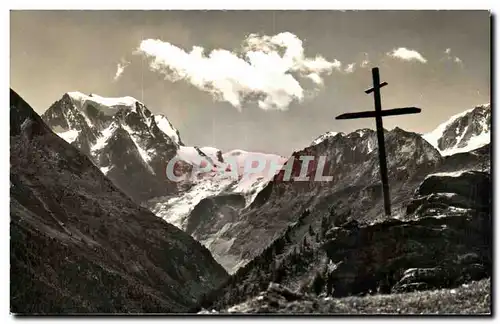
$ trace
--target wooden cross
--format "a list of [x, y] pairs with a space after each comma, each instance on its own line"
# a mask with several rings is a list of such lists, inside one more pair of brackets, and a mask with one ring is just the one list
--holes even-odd
[[380, 92], [380, 88], [385, 86], [389, 83], [385, 82], [380, 83], [379, 70], [377, 66], [372, 69], [373, 87], [365, 91], [366, 94], [374, 93], [374, 99], [375, 111], [367, 111], [351, 113], [347, 113], [337, 116], [336, 119], [347, 119], [370, 118], [375, 117], [377, 134], [380, 165], [380, 170], [383, 188], [385, 213], [387, 216], [391, 216], [391, 211], [388, 176], [383, 127], [382, 117], [396, 115], [420, 113], [422, 109], [414, 107], [397, 108], [385, 110], [382, 110]]

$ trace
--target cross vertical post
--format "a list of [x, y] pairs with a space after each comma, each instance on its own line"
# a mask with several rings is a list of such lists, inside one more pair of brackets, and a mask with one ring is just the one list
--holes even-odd
[[385, 146], [384, 133], [382, 117], [382, 110], [380, 94], [380, 82], [379, 69], [376, 67], [372, 69], [375, 114], [376, 125], [378, 145], [379, 156], [380, 162], [380, 171], [383, 188], [384, 203], [385, 213], [387, 216], [391, 216], [391, 211], [390, 194], [388, 181], [387, 158], [386, 160]]
[[390, 217], [391, 215], [390, 193], [389, 188], [387, 162], [385, 147], [383, 124], [382, 117], [389, 116], [420, 113], [422, 109], [415, 107], [393, 108], [395, 109], [382, 110], [380, 88], [388, 85], [387, 82], [380, 83], [379, 69], [375, 66], [372, 70], [373, 87], [365, 91], [366, 94], [374, 93], [374, 99], [375, 111], [366, 111], [342, 114], [336, 117], [336, 119], [347, 119], [370, 118], [375, 118], [376, 122], [376, 126], [381, 177], [383, 189], [385, 214]]

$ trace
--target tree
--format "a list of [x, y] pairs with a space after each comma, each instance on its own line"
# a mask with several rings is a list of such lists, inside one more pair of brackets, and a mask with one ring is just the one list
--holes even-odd
[[283, 235], [285, 242], [291, 243], [289, 242], [291, 242], [289, 233], [291, 228], [290, 226], [289, 226], [284, 234], [284, 237]]
[[321, 237], [324, 238], [329, 227], [329, 224], [327, 216], [323, 216], [325, 217], [322, 217], [320, 227]]
[[322, 291], [325, 284], [325, 281], [322, 276], [318, 273], [316, 273], [312, 282], [312, 286], [313, 292], [317, 295], [319, 295]]
[[311, 210], [307, 209], [299, 216], [298, 223], [298, 224], [302, 224], [304, 223], [304, 219], [308, 216], [310, 215], [310, 211]]
[[309, 233], [311, 237], [314, 237], [315, 233], [313, 228], [312, 225], [313, 224], [310, 224], [308, 230]]

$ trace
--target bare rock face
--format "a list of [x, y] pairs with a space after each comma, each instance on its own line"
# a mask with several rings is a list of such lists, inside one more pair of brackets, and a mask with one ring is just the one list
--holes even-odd
[[11, 312], [19, 314], [102, 313], [186, 312], [193, 307], [201, 296], [219, 285], [227, 278], [227, 274], [221, 266], [215, 262], [208, 250], [189, 236], [136, 204], [107, 179], [88, 157], [53, 133], [42, 120], [18, 94], [11, 90], [10, 97], [10, 165], [10, 221]]
[[[464, 172], [442, 173], [430, 174], [420, 186], [417, 191], [417, 195], [427, 195], [433, 193], [452, 193], [473, 199], [479, 199], [483, 198], [482, 205], [489, 203], [489, 194], [491, 183], [490, 176], [488, 173], [476, 171], [462, 171]], [[481, 205], [481, 200], [477, 202]]]
[[445, 214], [462, 214], [470, 211], [483, 212], [487, 213], [491, 206], [491, 181], [490, 176], [487, 172], [474, 171], [471, 170], [448, 173], [440, 173], [430, 174], [422, 183], [416, 191], [416, 197], [409, 202], [407, 209], [407, 214], [415, 214], [419, 216], [433, 216]]
[[[327, 281], [327, 293], [337, 296], [364, 294], [379, 292], [386, 293], [410, 290], [408, 284], [425, 283], [426, 289], [435, 288], [453, 287], [473, 279], [481, 279], [491, 275], [491, 248], [489, 244], [490, 229], [485, 226], [485, 216], [471, 214], [462, 216], [424, 217], [417, 221], [403, 222], [399, 221], [385, 222], [371, 226], [360, 227], [349, 231], [338, 231], [335, 236], [324, 245], [331, 261], [337, 264], [336, 270], [329, 275]], [[460, 263], [462, 257], [472, 253], [476, 254], [477, 258], [472, 265]], [[415, 275], [413, 280], [408, 280], [408, 269], [418, 268], [426, 274]]]

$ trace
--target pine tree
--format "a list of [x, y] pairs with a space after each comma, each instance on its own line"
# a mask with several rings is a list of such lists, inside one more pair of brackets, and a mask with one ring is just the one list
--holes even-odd
[[288, 227], [284, 235], [284, 238], [285, 242], [289, 242], [287, 243], [291, 242], [289, 232], [290, 227]]
[[325, 281], [319, 273], [316, 273], [316, 274], [312, 282], [312, 286], [313, 292], [317, 295], [319, 295], [322, 291], [325, 284]]
[[326, 216], [322, 218], [320, 228], [321, 226], [321, 237], [324, 238], [328, 229], [329, 226], [327, 217]]

